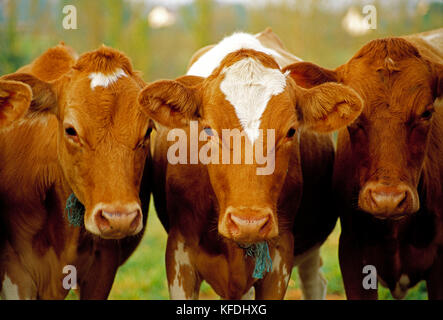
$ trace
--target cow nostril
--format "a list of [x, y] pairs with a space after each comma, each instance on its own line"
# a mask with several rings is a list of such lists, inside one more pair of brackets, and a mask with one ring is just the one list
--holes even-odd
[[141, 217], [141, 215], [139, 211], [137, 211], [133, 213], [133, 217], [134, 216], [130, 225], [130, 230], [132, 231], [136, 229], [140, 223]]
[[107, 216], [103, 210], [101, 210], [96, 214], [96, 218], [95, 218], [97, 226], [98, 226], [100, 230], [108, 229], [111, 228], [112, 230], [112, 227], [109, 221]]
[[265, 221], [261, 227], [259, 233], [263, 236], [265, 236], [271, 231], [272, 225], [270, 216], [265, 217], [266, 220]]
[[397, 207], [406, 200], [406, 192], [379, 192], [372, 190], [370, 190], [370, 195], [372, 200], [377, 206], [388, 207]]
[[233, 218], [233, 215], [229, 213], [227, 219], [227, 227], [229, 231], [233, 234], [238, 234], [240, 231], [239, 227], [236, 222], [236, 218]]

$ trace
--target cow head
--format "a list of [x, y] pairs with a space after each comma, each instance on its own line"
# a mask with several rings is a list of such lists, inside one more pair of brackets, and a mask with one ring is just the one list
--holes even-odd
[[117, 239], [136, 234], [142, 230], [142, 213], [140, 205], [139, 191], [143, 169], [148, 150], [149, 128], [149, 120], [138, 105], [137, 97], [144, 84], [132, 69], [131, 63], [125, 55], [115, 50], [103, 46], [98, 50], [83, 54], [78, 60], [70, 72], [52, 82], [46, 82], [28, 74], [18, 73], [5, 77], [23, 82], [32, 87], [33, 97], [28, 117], [32, 117], [46, 112], [55, 115], [58, 121], [58, 156], [61, 168], [69, 186], [85, 207], [84, 223], [87, 230], [106, 239]]
[[28, 109], [32, 98], [32, 92], [29, 86], [21, 82], [4, 80], [0, 80], [0, 128], [5, 127], [9, 125], [14, 121], [24, 115]]
[[[215, 147], [214, 152], [218, 151], [217, 163], [210, 162], [207, 167], [211, 184], [217, 198], [219, 211], [218, 230], [220, 234], [239, 243], [252, 243], [276, 237], [279, 233], [277, 211], [277, 203], [288, 169], [290, 153], [293, 148], [298, 148], [297, 131], [302, 129], [326, 132], [345, 126], [360, 114], [362, 106], [360, 98], [350, 89], [338, 84], [327, 84], [308, 90], [298, 87], [288, 74], [281, 71], [276, 62], [269, 56], [260, 52], [245, 49], [229, 54], [208, 78], [186, 76], [176, 80], [164, 80], [155, 82], [147, 86], [140, 94], [139, 101], [148, 115], [157, 122], [170, 128], [186, 127], [191, 120], [198, 121], [200, 126], [211, 138], [211, 142]], [[257, 157], [252, 157], [247, 162], [248, 150], [254, 150], [256, 156], [257, 147], [262, 155], [272, 154], [272, 171], [259, 173], [263, 166]], [[240, 150], [235, 150], [234, 140], [240, 135], [243, 140]], [[236, 151], [241, 160], [235, 164]], [[221, 159], [226, 153], [231, 161]], [[225, 136], [224, 131], [230, 134]]]
[[365, 107], [359, 118], [347, 128], [348, 143], [338, 144], [338, 150], [350, 147], [353, 159], [348, 159], [355, 166], [354, 170], [359, 208], [380, 218], [400, 218], [418, 211], [420, 204], [417, 190], [423, 168], [429, 165], [432, 157], [428, 152], [429, 145], [437, 142], [439, 138], [430, 134], [435, 123], [436, 99], [443, 95], [443, 66], [423, 58], [412, 44], [402, 38], [391, 38], [372, 41], [366, 45], [346, 64], [334, 70], [328, 70], [309, 63], [299, 63], [292, 67], [294, 78], [303, 86], [310, 87], [327, 82], [338, 82], [348, 85], [357, 91], [364, 100]]

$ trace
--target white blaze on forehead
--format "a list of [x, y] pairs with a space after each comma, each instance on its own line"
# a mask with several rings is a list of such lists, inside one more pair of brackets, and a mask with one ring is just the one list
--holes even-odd
[[105, 74], [100, 72], [96, 72], [92, 73], [89, 75], [91, 89], [93, 89], [98, 86], [100, 86], [106, 88], [110, 85], [116, 82], [119, 78], [126, 77], [127, 77], [126, 73], [121, 68], [117, 68], [113, 73], [109, 74]]
[[223, 69], [224, 78], [220, 85], [220, 89], [225, 95], [226, 100], [230, 102], [234, 108], [237, 116], [245, 132], [252, 143], [259, 137], [259, 128], [261, 118], [272, 96], [278, 95], [283, 92], [286, 86], [286, 78], [287, 74], [283, 74], [279, 69], [268, 68], [264, 66], [258, 61], [252, 58], [245, 58], [238, 61], [230, 66]]
[[190, 68], [187, 73], [187, 75], [191, 75], [204, 77], [208, 77], [220, 64], [225, 57], [230, 53], [243, 49], [250, 49], [265, 53], [275, 58], [277, 57], [281, 57], [277, 52], [271, 49], [264, 47], [257, 38], [253, 35], [245, 33], [237, 33], [225, 38], [215, 46], [209, 50], [198, 59]]

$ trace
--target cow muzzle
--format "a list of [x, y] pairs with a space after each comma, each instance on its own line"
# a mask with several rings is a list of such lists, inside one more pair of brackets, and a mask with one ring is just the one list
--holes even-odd
[[245, 244], [255, 243], [270, 239], [278, 236], [278, 225], [273, 211], [269, 208], [256, 208], [242, 207], [236, 208], [232, 207], [228, 207], [222, 219], [219, 224], [219, 233], [225, 237], [233, 240], [238, 243]]
[[417, 191], [406, 184], [402, 182], [394, 184], [391, 184], [383, 182], [368, 182], [362, 189], [359, 196], [359, 207], [363, 210], [374, 215], [376, 217], [382, 219], [400, 219], [410, 214], [417, 212], [419, 208], [419, 200]]
[[[121, 239], [125, 237], [134, 235], [140, 232], [143, 226], [142, 221], [142, 212], [139, 204], [133, 203], [135, 204], [121, 205], [116, 206], [101, 204], [96, 206], [92, 214], [91, 232], [105, 239]], [[85, 226], [88, 230], [88, 225]]]

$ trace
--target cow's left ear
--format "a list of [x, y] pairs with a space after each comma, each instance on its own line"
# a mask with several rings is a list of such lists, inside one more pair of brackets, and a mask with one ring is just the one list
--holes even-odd
[[199, 92], [199, 86], [204, 78], [192, 76], [187, 76], [172, 80], [161, 80], [153, 82], [144, 88], [140, 93], [138, 99], [139, 103], [143, 110], [150, 118], [164, 126], [171, 128], [181, 128], [187, 126], [191, 120], [198, 120], [200, 116], [200, 110], [201, 100]]
[[337, 72], [333, 70], [326, 69], [312, 63], [308, 62], [298, 62], [287, 66], [281, 71], [285, 72], [289, 72], [290, 77], [296, 82], [296, 84], [304, 88], [311, 88], [326, 82], [337, 82], [338, 80]]
[[62, 77], [55, 81], [51, 82], [46, 82], [39, 79], [32, 75], [24, 73], [15, 73], [3, 76], [1, 79], [6, 80], [10, 80], [27, 84], [31, 88], [32, 92], [32, 100], [29, 109], [29, 113], [39, 113], [50, 112], [56, 114], [58, 109], [57, 106], [57, 95], [58, 89], [63, 81], [64, 78]]
[[32, 99], [32, 93], [31, 88], [27, 85], [23, 83], [15, 81], [4, 80], [0, 80], [0, 128], [11, 124], [15, 120], [21, 117], [25, 114], [28, 109]]
[[443, 65], [438, 63], [435, 63], [434, 66], [434, 70], [435, 78], [434, 83], [435, 81], [434, 88], [435, 94], [434, 94], [436, 99], [438, 98], [441, 100], [443, 100]]
[[325, 83], [309, 89], [305, 89], [294, 85], [296, 93], [297, 108], [297, 112], [300, 124], [305, 128], [313, 131], [327, 133], [343, 128], [353, 122], [360, 114], [363, 108], [363, 101], [359, 95], [352, 89], [344, 85], [336, 83]]

